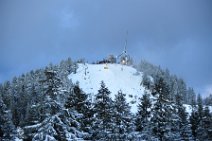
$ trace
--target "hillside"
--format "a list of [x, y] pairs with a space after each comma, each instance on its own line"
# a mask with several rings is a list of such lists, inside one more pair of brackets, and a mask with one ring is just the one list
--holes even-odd
[[[141, 97], [144, 92], [144, 88], [141, 84], [142, 78], [142, 74], [141, 72], [137, 72], [136, 69], [133, 68], [129, 66], [125, 66], [118, 64], [108, 64], [107, 66], [104, 64], [78, 64], [78, 66], [77, 73], [73, 73], [69, 75], [69, 79], [71, 79], [73, 83], [79, 82], [79, 86], [81, 87], [83, 91], [93, 96], [98, 93], [98, 90], [100, 86], [100, 81], [104, 81], [106, 85], [111, 92], [112, 99], [114, 96], [120, 90], [126, 94], [126, 98], [128, 103], [129, 101], [131, 108], [131, 110], [134, 114], [137, 110], [138, 98]], [[107, 67], [106, 69], [104, 68]]]
[[[126, 99], [129, 104], [130, 104], [132, 113], [136, 113], [137, 111], [137, 107], [139, 103], [139, 99], [143, 94], [145, 89], [143, 85], [141, 85], [142, 79], [142, 72], [138, 72], [135, 68], [128, 66], [117, 64], [86, 64], [88, 63], [83, 64], [79, 63], [78, 66], [76, 73], [71, 73], [68, 77], [73, 83], [77, 83], [78, 82], [81, 89], [85, 92], [90, 95], [93, 100], [94, 97], [98, 92], [100, 85], [100, 81], [104, 81], [111, 93], [111, 96], [114, 100], [114, 97], [117, 93], [120, 90], [126, 94]], [[186, 111], [190, 116], [191, 112], [191, 106], [187, 104], [184, 104], [185, 109], [186, 107]], [[212, 107], [210, 105], [209, 107], [210, 111], [212, 111]]]
[[[0, 85], [0, 122], [0, 139], [19, 140], [31, 140], [35, 141], [42, 140], [50, 140], [54, 141], [61, 140], [95, 140], [112, 140], [144, 140], [158, 140], [162, 137], [171, 141], [175, 139], [192, 141], [196, 138], [201, 140], [212, 139], [211, 135], [212, 123], [212, 114], [211, 116], [212, 107], [203, 105], [203, 101], [200, 95], [196, 96], [192, 88], [187, 88], [186, 83], [181, 79], [158, 67], [146, 62], [142, 62], [134, 67], [125, 65], [104, 63], [90, 64], [79, 61], [74, 62], [69, 58], [63, 61], [58, 65], [50, 65], [45, 68], [29, 72], [18, 77], [14, 77], [12, 81], [7, 81]], [[162, 134], [159, 129], [165, 129]], [[175, 128], [181, 126], [183, 128]]]

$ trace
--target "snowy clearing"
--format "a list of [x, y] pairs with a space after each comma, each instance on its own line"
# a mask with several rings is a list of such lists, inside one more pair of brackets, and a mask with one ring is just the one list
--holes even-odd
[[144, 92], [144, 87], [140, 85], [142, 80], [142, 73], [131, 67], [118, 64], [107, 64], [109, 65], [103, 64], [78, 64], [79, 67], [76, 74], [73, 74], [69, 75], [69, 79], [71, 79], [73, 83], [79, 82], [79, 84], [83, 91], [92, 95], [92, 99], [94, 95], [98, 93], [98, 89], [100, 88], [100, 81], [104, 81], [106, 85], [111, 92], [111, 97], [114, 98], [114, 95], [120, 90], [122, 90], [126, 95], [127, 102], [129, 102], [131, 107], [131, 110], [134, 114], [137, 110], [138, 98], [142, 96]]

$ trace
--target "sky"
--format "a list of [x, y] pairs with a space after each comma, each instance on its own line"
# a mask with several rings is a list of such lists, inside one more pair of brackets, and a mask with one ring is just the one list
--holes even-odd
[[134, 58], [135, 62], [139, 62], [142, 58], [156, 65], [160, 65], [163, 68], [168, 68], [172, 74], [175, 74], [185, 80], [188, 86], [193, 87], [197, 93], [200, 93], [205, 96], [212, 92], [212, 1], [210, 0], [114, 0], [64, 0], [60, 1], [56, 0], [38, 0], [34, 1], [24, 0], [15, 0], [11, 1], [5, 0], [0, 0], [0, 84], [6, 80], [10, 80], [15, 76], [20, 75], [33, 69], [44, 67], [50, 63], [58, 63], [63, 59], [70, 57], [74, 60], [84, 58], [90, 62], [102, 59], [110, 54], [119, 55], [123, 50], [126, 35], [126, 31], [128, 31], [127, 39], [128, 43], [127, 49], [129, 54]]

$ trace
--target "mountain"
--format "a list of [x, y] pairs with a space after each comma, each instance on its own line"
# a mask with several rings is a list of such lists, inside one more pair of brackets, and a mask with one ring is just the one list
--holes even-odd
[[[98, 92], [100, 85], [101, 81], [104, 81], [111, 93], [111, 97], [114, 99], [115, 95], [117, 94], [119, 90], [126, 94], [126, 99], [129, 104], [130, 104], [131, 108], [131, 112], [135, 114], [137, 111], [137, 107], [139, 103], [139, 99], [144, 93], [145, 87], [141, 84], [142, 80], [143, 72], [141, 72], [131, 66], [122, 65], [118, 64], [98, 64], [78, 63], [78, 68], [76, 72], [72, 72], [68, 77], [73, 83], [79, 83], [80, 88], [86, 93], [89, 94], [90, 98], [93, 99]], [[185, 109], [186, 107], [186, 112], [190, 115], [192, 110], [191, 105], [185, 104], [184, 105]], [[209, 106], [210, 111], [212, 111], [212, 106]]]
[[85, 60], [73, 61], [69, 58], [62, 61], [57, 65], [50, 64], [44, 68], [31, 71], [18, 77], [14, 77], [12, 81], [6, 81], [0, 85], [0, 140], [31, 140], [35, 141], [42, 140], [50, 140], [54, 141], [61, 140], [121, 140], [190, 140], [197, 139], [201, 140], [212, 139], [211, 133], [212, 125], [212, 107], [204, 105], [200, 95], [197, 96], [192, 88], [187, 87], [183, 79], [179, 78], [175, 75], [170, 74], [168, 70], [164, 70], [146, 61], [142, 61], [138, 64], [134, 66], [123, 65], [113, 62], [102, 61], [91, 64], [85, 63]]
[[76, 73], [72, 73], [68, 76], [70, 80], [74, 83], [80, 82], [79, 83], [79, 85], [82, 90], [88, 94], [90, 94], [93, 98], [95, 94], [97, 94], [100, 87], [101, 80], [102, 82], [103, 80], [111, 93], [111, 97], [114, 99], [115, 95], [117, 94], [119, 90], [126, 94], [126, 98], [128, 103], [130, 103], [132, 113], [136, 113], [139, 100], [139, 98], [143, 95], [145, 88], [141, 85], [142, 79], [142, 72], [137, 71], [135, 68], [129, 66], [117, 64], [88, 64], [84, 63], [86, 64], [78, 64], [78, 68]]

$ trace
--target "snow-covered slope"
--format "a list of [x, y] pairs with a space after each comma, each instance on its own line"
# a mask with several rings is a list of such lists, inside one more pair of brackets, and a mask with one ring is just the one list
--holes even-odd
[[141, 84], [142, 78], [142, 73], [131, 67], [127, 66], [123, 66], [119, 64], [108, 64], [107, 66], [104, 64], [78, 64], [79, 67], [76, 74], [73, 73], [69, 75], [69, 79], [71, 79], [73, 83], [79, 82], [79, 84], [83, 91], [87, 93], [91, 94], [92, 98], [95, 94], [97, 94], [100, 87], [101, 80], [102, 81], [104, 81], [106, 85], [111, 92], [111, 97], [114, 98], [114, 95], [120, 90], [121, 90], [126, 94], [127, 102], [129, 102], [131, 107], [131, 110], [134, 114], [137, 110], [138, 98], [142, 96], [144, 92], [144, 88]]
[[[76, 73], [73, 73], [69, 75], [69, 79], [71, 79], [73, 83], [79, 82], [79, 84], [83, 91], [90, 95], [92, 99], [97, 94], [100, 87], [101, 80], [102, 82], [103, 80], [111, 93], [111, 97], [114, 99], [115, 93], [116, 95], [119, 90], [123, 90], [121, 91], [126, 94], [126, 98], [131, 107], [131, 111], [134, 113], [138, 112], [137, 111], [137, 107], [139, 100], [139, 98], [143, 95], [144, 91], [144, 86], [140, 85], [142, 80], [142, 72], [137, 72], [137, 70], [132, 67], [128, 66], [123, 66], [119, 64], [107, 64], [109, 65], [101, 64], [78, 64], [79, 68], [78, 68]], [[189, 105], [184, 104], [184, 106], [189, 115], [191, 114], [191, 106]], [[212, 111], [212, 107], [210, 105], [210, 111]]]

